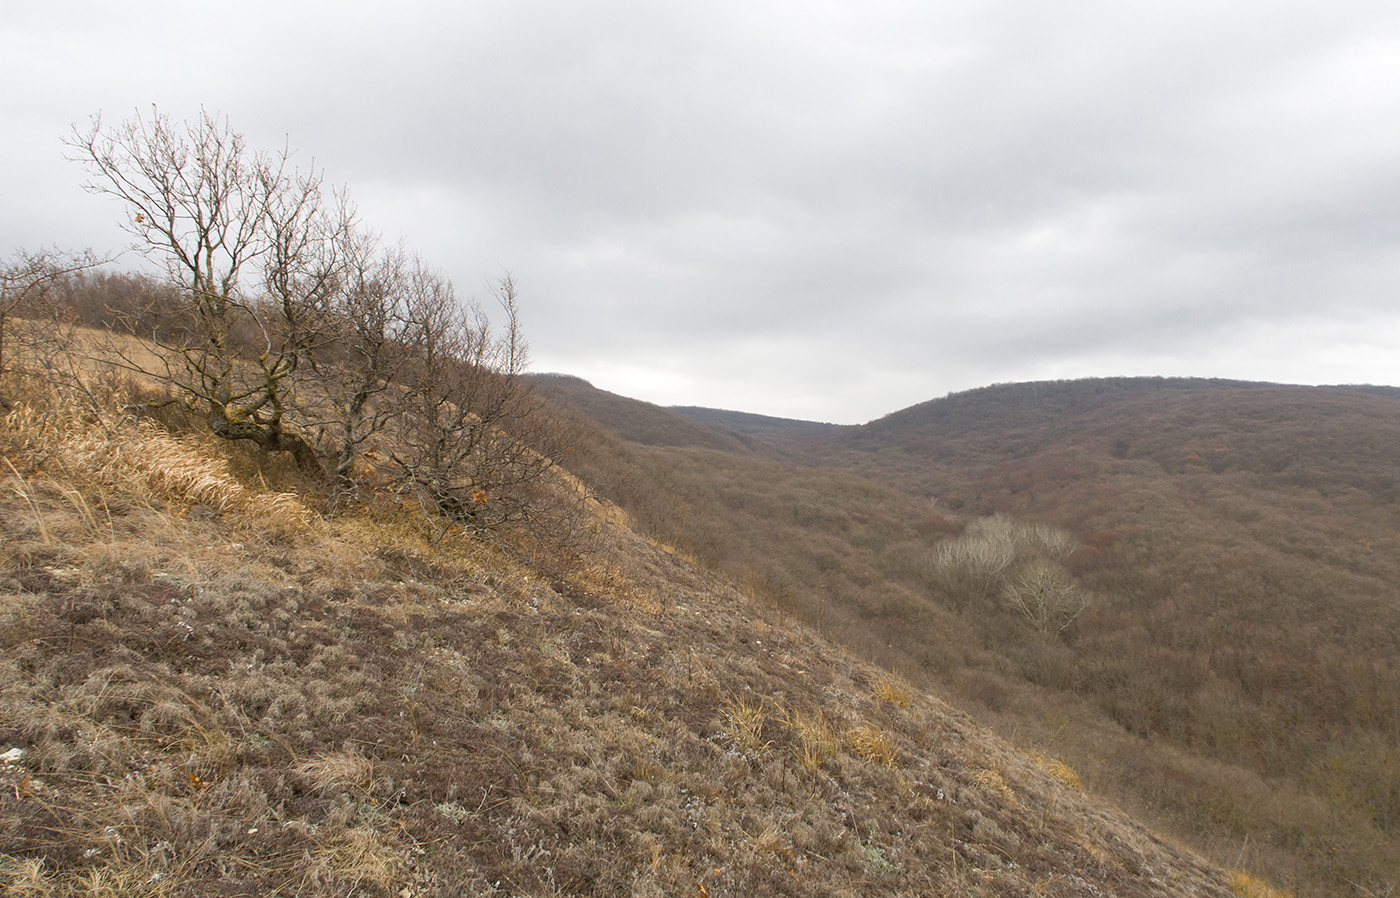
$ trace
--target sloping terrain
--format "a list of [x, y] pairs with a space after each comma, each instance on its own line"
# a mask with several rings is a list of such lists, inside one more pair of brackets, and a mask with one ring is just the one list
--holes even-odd
[[[935, 400], [817, 441], [792, 439], [759, 459], [682, 447], [648, 448], [618, 443], [632, 473], [625, 483], [600, 474], [593, 482], [639, 516], [637, 521], [747, 583], [765, 601], [817, 625], [836, 639], [973, 709], [1006, 735], [1067, 757], [1091, 785], [1227, 863], [1241, 859], [1305, 894], [1390, 895], [1400, 861], [1400, 514], [1394, 446], [1400, 445], [1400, 403], [1389, 388], [1312, 388], [1204, 380], [1142, 378], [996, 386]], [[1020, 599], [1032, 573], [1066, 601], [1062, 618], [1034, 617]], [[1045, 526], [1065, 553], [1047, 559], [1036, 534]]]
[[779, 441], [804, 441], [831, 436], [845, 428], [841, 425], [789, 419], [751, 413], [687, 406], [674, 406], [672, 410], [696, 420], [722, 426], [741, 434]]
[[[1329, 889], [1382, 895], [1400, 868], [1400, 538], [1400, 492], [1395, 447], [1400, 444], [1400, 406], [1391, 390], [1140, 379], [1005, 386], [948, 398], [898, 413], [827, 444], [824, 460], [973, 517], [1000, 513], [1068, 528], [1081, 540], [1069, 563], [1079, 583], [1098, 599], [1051, 650], [1011, 651], [1011, 669], [1048, 692], [1085, 699], [1135, 740], [1185, 753], [1174, 760], [1122, 746], [1121, 772], [1103, 771], [1180, 830], [1194, 829], [1225, 845], [1251, 835], [1269, 867]], [[1015, 705], [1017, 690], [982, 685], [989, 703]], [[1087, 765], [1098, 738], [1069, 754]]]
[[1228, 895], [1223, 874], [1077, 789], [1075, 773], [1055, 758], [1023, 756], [947, 705], [751, 600], [717, 577], [627, 530], [618, 512], [596, 505], [589, 525], [551, 542], [525, 532], [487, 542], [443, 535], [391, 501], [329, 507], [294, 471], [197, 433], [175, 435], [149, 421], [19, 403], [0, 425], [4, 488], [0, 499], [0, 880], [13, 895], [1194, 895]]

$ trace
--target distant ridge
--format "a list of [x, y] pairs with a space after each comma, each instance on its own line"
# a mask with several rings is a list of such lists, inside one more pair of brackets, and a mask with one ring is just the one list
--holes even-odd
[[726, 427], [740, 434], [765, 438], [787, 440], [826, 436], [848, 428], [848, 426], [735, 411], [693, 406], [671, 406], [671, 410], [692, 419]]
[[1139, 397], [1154, 393], [1186, 394], [1211, 392], [1223, 389], [1259, 389], [1278, 388], [1278, 384], [1212, 378], [1151, 377], [1113, 377], [997, 384], [949, 394], [890, 413], [861, 427], [867, 433], [876, 433], [914, 421], [972, 428], [991, 424], [998, 427], [1030, 426], [1112, 401]]
[[696, 420], [673, 410], [639, 400], [624, 397], [598, 388], [578, 376], [554, 373], [530, 374], [527, 379], [544, 395], [592, 418], [623, 439], [650, 446], [694, 447], [744, 453], [751, 452], [750, 439], [722, 426]]

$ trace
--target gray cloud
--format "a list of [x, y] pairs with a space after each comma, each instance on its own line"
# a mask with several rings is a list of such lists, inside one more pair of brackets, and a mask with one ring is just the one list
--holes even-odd
[[1400, 250], [1400, 11], [1381, 3], [1106, 3], [725, 2], [686, 7], [639, 2], [404, 4], [241, 3], [238, 13], [205, 5], [61, 3], [16, 11], [0, 29], [0, 73], [15, 89], [0, 101], [6, 129], [0, 246], [116, 244], [116, 209], [80, 192], [81, 171], [61, 159], [60, 135], [95, 111], [116, 120], [153, 103], [178, 118], [217, 108], [260, 147], [289, 143], [351, 188], [368, 223], [422, 251], [478, 297], [506, 269], [520, 281], [537, 368], [575, 372], [608, 389], [660, 402], [717, 405], [775, 414], [858, 422], [954, 389], [1016, 379], [1117, 374], [1197, 374], [1308, 382], [1398, 380]]

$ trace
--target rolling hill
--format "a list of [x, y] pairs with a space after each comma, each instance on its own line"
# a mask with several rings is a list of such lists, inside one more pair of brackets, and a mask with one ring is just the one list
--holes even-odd
[[[593, 461], [598, 487], [636, 515], [637, 524], [745, 583], [765, 602], [799, 616], [863, 654], [949, 695], [1014, 739], [1064, 754], [1095, 787], [1224, 862], [1241, 852], [1303, 893], [1386, 895], [1400, 864], [1400, 493], [1395, 447], [1400, 444], [1400, 403], [1393, 388], [1288, 386], [1216, 380], [1125, 378], [990, 387], [923, 403], [862, 426], [824, 430], [769, 422], [741, 454], [722, 450], [713, 435], [642, 448], [623, 439], [609, 457], [626, 458], [627, 476], [608, 476], [606, 459]], [[1033, 573], [1070, 602], [1075, 615], [1063, 626], [1033, 625], [1019, 599]], [[743, 419], [730, 413], [678, 409], [726, 434]], [[1066, 533], [1066, 551], [1049, 550]]]

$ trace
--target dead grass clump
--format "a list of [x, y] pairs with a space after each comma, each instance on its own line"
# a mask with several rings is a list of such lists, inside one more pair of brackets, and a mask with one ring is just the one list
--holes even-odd
[[901, 709], [907, 709], [912, 701], [912, 689], [907, 681], [895, 674], [885, 674], [878, 678], [873, 693], [876, 698], [887, 702]]
[[367, 793], [371, 791], [373, 771], [372, 762], [359, 753], [340, 752], [322, 754], [298, 763], [292, 770], [316, 792], [328, 793], [352, 789]]
[[[235, 509], [248, 513], [262, 526], [301, 531], [316, 519], [295, 493], [248, 489], [232, 474], [226, 453], [211, 443], [213, 438], [175, 437], [152, 420], [131, 418], [116, 407], [97, 411], [71, 406], [44, 406], [37, 403], [20, 403], [2, 420], [4, 436], [17, 455], [34, 467], [52, 468], [68, 482], [69, 501], [91, 531], [99, 532], [111, 523], [110, 510], [101, 517], [84, 495], [96, 496], [104, 507], [106, 494], [116, 491], [132, 495], [163, 497], [185, 506], [203, 506], [222, 513]], [[50, 541], [43, 520], [21, 473], [8, 463], [19, 482], [12, 485], [31, 504], [45, 544]]]
[[55, 894], [54, 884], [46, 874], [43, 862], [36, 858], [20, 858], [4, 855], [0, 860], [0, 885], [4, 885], [6, 894], [19, 898], [46, 898]]
[[139, 853], [122, 851], [101, 865], [78, 870], [49, 871], [40, 859], [0, 855], [0, 882], [5, 894], [14, 898], [157, 898], [177, 894], [181, 885], [180, 877], [153, 864]]
[[662, 612], [662, 603], [654, 596], [645, 591], [623, 565], [611, 560], [600, 560], [569, 572], [565, 579], [565, 592], [578, 599], [580, 591], [586, 597], [597, 597], [627, 605], [651, 614]]
[[825, 715], [819, 710], [811, 712], [791, 712], [788, 717], [788, 724], [798, 738], [793, 751], [800, 765], [810, 771], [815, 771], [824, 763], [834, 757], [840, 747], [840, 741], [836, 732]]
[[1082, 791], [1082, 784], [1078, 775], [1070, 766], [1060, 759], [1044, 755], [1039, 752], [1032, 751], [1029, 755], [1030, 760], [1042, 771], [1050, 775], [1075, 791]]
[[974, 778], [974, 783], [982, 788], [994, 793], [1013, 806], [1018, 806], [1019, 802], [1011, 788], [1003, 776], [998, 763], [994, 762], [991, 766], [980, 770]]
[[392, 893], [402, 877], [403, 863], [399, 852], [372, 829], [362, 826], [347, 830], [316, 853], [314, 866], [310, 878], [349, 886], [349, 895], [362, 883], [368, 882]]
[[748, 838], [747, 845], [758, 855], [790, 854], [792, 850], [792, 841], [783, 826], [776, 822], [770, 822]]
[[754, 699], [735, 694], [725, 704], [724, 712], [728, 725], [727, 734], [737, 751], [763, 753], [773, 744], [763, 738], [764, 728], [767, 718], [764, 698]]
[[1287, 891], [1276, 888], [1247, 872], [1240, 870], [1230, 873], [1228, 885], [1231, 891], [1241, 898], [1292, 898], [1292, 893]]
[[889, 766], [896, 764], [900, 758], [889, 733], [873, 725], [862, 723], [849, 728], [844, 735], [844, 742], [851, 753], [864, 761]]

